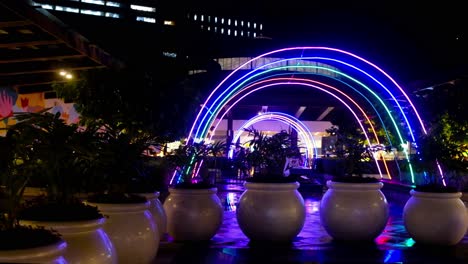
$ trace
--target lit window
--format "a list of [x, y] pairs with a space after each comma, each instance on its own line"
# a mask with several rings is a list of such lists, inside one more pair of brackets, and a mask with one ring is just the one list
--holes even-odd
[[208, 19], [208, 22], [211, 22], [211, 17], [209, 15], [207, 19]]
[[231, 25], [231, 19], [228, 19], [228, 25]]
[[253, 35], [254, 39], [256, 36], [256, 32], [254, 32]]
[[152, 7], [136, 5], [130, 5], [130, 8], [134, 10], [142, 11], [147, 12], [155, 12], [156, 10], [156, 8]]
[[203, 23], [204, 19], [204, 15], [201, 15], [201, 20]]
[[240, 36], [244, 36], [244, 34], [242, 30], [240, 34], [242, 35]]
[[238, 25], [237, 20], [234, 21], [234, 22], [235, 27], [236, 26]]
[[89, 15], [102, 16], [103, 16], [103, 12], [99, 11], [91, 10], [86, 10], [82, 9], [80, 12], [80, 13]]
[[107, 17], [116, 18], [120, 18], [120, 15], [116, 13], [106, 12], [105, 15]]
[[55, 10], [58, 11], [64, 11], [65, 8], [61, 6], [55, 6]]
[[237, 30], [234, 31], [234, 36], [237, 36]]
[[221, 34], [224, 34], [224, 28], [221, 28]]
[[163, 55], [167, 57], [176, 58], [177, 56], [177, 54], [172, 52], [165, 52], [167, 51], [163, 52]]
[[257, 24], [255, 23], [254, 22], [253, 27], [256, 28]]
[[69, 12], [75, 13], [79, 13], [79, 9], [78, 8], [74, 8], [66, 7], [64, 11]]
[[221, 24], [224, 24], [224, 18], [221, 18]]
[[250, 22], [247, 22], [247, 27], [250, 28]]
[[195, 13], [193, 18], [195, 22], [197, 19], [197, 15]]
[[112, 2], [108, 1], [106, 2], [106, 6], [119, 7], [120, 7], [120, 3], [116, 2]]
[[216, 16], [214, 19], [215, 24], [216, 23], [218, 22], [218, 18]]
[[54, 9], [52, 5], [42, 5], [41, 7], [45, 9], [49, 9], [53, 10]]
[[81, 2], [86, 3], [101, 5], [104, 5], [104, 1], [100, 0], [81, 0]]
[[229, 29], [228, 28], [228, 33], [226, 34], [230, 35], [231, 34], [231, 30]]
[[209, 25], [207, 29], [209, 31], [211, 31], [211, 29]]
[[261, 31], [263, 29], [263, 25], [261, 23], [259, 27], [260, 29]]
[[175, 26], [175, 21], [171, 21], [165, 20], [164, 23], [164, 25]]
[[136, 19], [136, 21], [141, 21], [149, 23], [156, 23], [156, 22], [155, 18], [145, 17], [137, 16]]
[[244, 26], [244, 21], [241, 21], [241, 26]]
[[217, 32], [217, 27], [214, 27], [214, 32]]
[[249, 38], [250, 36], [250, 32], [248, 30], [247, 35]]

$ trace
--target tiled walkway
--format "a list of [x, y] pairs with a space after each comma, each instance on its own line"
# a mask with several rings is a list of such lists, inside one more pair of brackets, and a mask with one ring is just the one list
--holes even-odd
[[340, 243], [333, 241], [320, 224], [319, 207], [321, 193], [302, 193], [306, 206], [306, 221], [304, 227], [292, 244], [284, 245], [258, 245], [249, 243], [248, 239], [238, 227], [235, 212], [235, 205], [243, 189], [232, 185], [230, 190], [219, 190], [219, 195], [226, 208], [224, 219], [221, 229], [209, 243], [185, 244], [172, 242], [169, 238], [161, 242], [157, 258], [154, 263], [164, 264], [197, 263], [312, 263], [440, 263], [448, 264], [457, 263], [468, 263], [468, 235], [458, 245], [451, 247], [437, 247], [419, 246], [410, 238], [403, 225], [402, 216], [402, 204], [389, 200], [390, 214], [388, 223], [382, 234], [372, 243]]

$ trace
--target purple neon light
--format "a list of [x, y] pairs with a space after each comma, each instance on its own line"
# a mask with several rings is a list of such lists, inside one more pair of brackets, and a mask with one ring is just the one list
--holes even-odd
[[[226, 78], [221, 81], [218, 85], [210, 94], [202, 106], [202, 109], [206, 108], [207, 103], [219, 88], [233, 75], [243, 67], [260, 58], [273, 54], [287, 51], [298, 50], [302, 49], [305, 50], [312, 49], [321, 50], [327, 50], [336, 52], [348, 55], [366, 63], [376, 69], [389, 79], [403, 94], [413, 109], [416, 115], [425, 134], [427, 133], [422, 120], [414, 105], [402, 88], [398, 84], [390, 75], [374, 64], [356, 55], [349, 52], [334, 48], [324, 47], [291, 47], [289, 48], [279, 49], [262, 54], [246, 62], [230, 73]], [[188, 137], [190, 138], [196, 125], [197, 125], [197, 121], [200, 117], [202, 111], [199, 111], [195, 120], [190, 130]]]
[[[217, 128], [222, 119], [224, 118], [225, 114], [241, 100], [250, 94], [258, 90], [269, 87], [280, 85], [285, 85], [289, 84], [298, 85], [302, 85], [312, 87], [318, 89], [331, 95], [341, 102], [342, 104], [346, 106], [353, 115], [361, 128], [369, 145], [371, 145], [371, 141], [370, 141], [365, 128], [363, 126], [359, 119], [359, 118], [351, 107], [345, 102], [340, 98], [334, 94], [318, 86], [304, 83], [286, 82], [279, 82], [277, 83], [276, 83], [264, 85], [258, 88], [256, 88], [248, 92], [239, 99], [237, 100], [232, 104], [230, 104], [229, 108], [224, 112], [219, 120], [214, 127], [215, 128], [211, 131], [215, 131]], [[383, 177], [380, 167], [377, 160], [375, 160], [379, 173], [380, 176]], [[212, 134], [210, 138], [213, 136]]]
[[[389, 114], [393, 124], [395, 125], [395, 129], [397, 129], [398, 134], [402, 143], [403, 143], [403, 138], [402, 138], [397, 125], [395, 121], [391, 115], [390, 111], [385, 105], [382, 99], [369, 88], [366, 85], [362, 84], [357, 80], [345, 74], [342, 74], [345, 76], [360, 84], [362, 86], [371, 92], [382, 104], [386, 110], [388, 114]], [[244, 78], [250, 74], [266, 66], [290, 60], [294, 60], [292, 59], [284, 59], [282, 60], [274, 61], [274, 62], [266, 64], [263, 65], [243, 76], [242, 78]], [[399, 107], [400, 111], [404, 117], [407, 125], [408, 125], [408, 128], [412, 128], [408, 121], [404, 112], [397, 101], [396, 102]], [[209, 113], [205, 113], [205, 114], [201, 121], [202, 122], [199, 126], [197, 130], [196, 135], [197, 137], [199, 135], [198, 132], [203, 123], [204, 118], [205, 119], [208, 114]], [[304, 59], [318, 58], [319, 60], [320, 58], [325, 59], [321, 57], [304, 57]], [[388, 92], [391, 94], [385, 86], [384, 86], [376, 80], [375, 81], [377, 82]], [[212, 105], [215, 105], [216, 101], [223, 95], [221, 93]], [[409, 132], [413, 138], [413, 135], [411, 129], [409, 129]], [[229, 88], [235, 84], [233, 83], [226, 89], [231, 89]], [[282, 66], [275, 69], [285, 67], [290, 68], [287, 66]], [[332, 61], [340, 62], [342, 62], [338, 60], [334, 60]], [[210, 111], [211, 116], [213, 116], [213, 112]], [[224, 96], [224, 98], [229, 98], [226, 96]], [[301, 66], [304, 67], [309, 67], [307, 66]], [[296, 67], [294, 66], [289, 66], [292, 67]], [[240, 79], [236, 81], [236, 82], [240, 80]], [[392, 98], [394, 98], [393, 95]], [[296, 59], [298, 58], [293, 58]], [[349, 64], [344, 64], [347, 65]], [[220, 104], [219, 102], [218, 105]]]
[[[384, 106], [388, 114], [391, 115], [390, 111], [384, 104], [384, 103], [381, 98], [366, 86], [364, 84], [360, 84], [363, 86], [379, 99], [379, 100]], [[283, 61], [292, 60], [290, 59], [285, 59], [283, 60], [279, 60], [271, 63], [265, 64], [255, 70], [250, 72], [249, 74], [255, 71], [266, 66], [278, 63]], [[203, 121], [205, 118], [208, 114], [209, 113], [213, 116], [213, 113], [208, 109], [209, 112], [206, 113], [205, 114], [201, 121], [202, 121], [202, 122], [198, 127], [197, 131], [196, 136], [199, 136], [198, 132], [201, 126], [202, 128]], [[401, 137], [401, 133], [400, 133], [397, 125], [391, 116], [390, 117], [391, 119], [396, 128], [402, 142], [404, 141]], [[404, 116], [407, 124], [409, 128], [411, 127], [406, 118], [406, 116], [401, 108], [402, 107], [399, 107], [400, 111]], [[218, 96], [218, 98], [211, 104], [214, 105], [218, 100], [222, 94]], [[345, 74], [342, 74], [350, 78], [359, 83], [359, 82], [360, 81], [354, 80], [354, 78], [350, 77]], [[246, 77], [248, 74], [247, 74], [242, 77], [242, 78]], [[228, 90], [234, 83], [227, 88]], [[315, 58], [313, 57], [304, 57], [307, 58]], [[390, 92], [383, 86], [386, 91]], [[412, 132], [410, 129], [410, 133], [412, 136]], [[224, 98], [228, 98], [226, 95]], [[206, 127], [202, 129], [206, 129], [207, 125]], [[308, 66], [304, 66], [302, 67], [306, 67]], [[397, 104], [399, 106], [398, 101]], [[334, 60], [337, 61], [338, 63], [338, 60]], [[279, 68], [281, 67], [276, 67]], [[219, 102], [218, 105], [220, 104]]]
[[[209, 100], [215, 93], [218, 88], [231, 76], [241, 68], [247, 64], [262, 57], [272, 54], [285, 51], [290, 51], [295, 50], [302, 49], [303, 51], [309, 49], [319, 49], [332, 51], [345, 54], [352, 57], [362, 61], [375, 68], [386, 77], [391, 80], [391, 81], [403, 94], [414, 111], [421, 125], [421, 127], [424, 133], [427, 133], [424, 126], [419, 114], [411, 101], [408, 96], [403, 90], [396, 82], [393, 78], [392, 78], [385, 72], [374, 64], [358, 56], [348, 52], [337, 49], [325, 47], [290, 47], [292, 48], [287, 48], [273, 51], [263, 54], [252, 59], [246, 62], [237, 69], [232, 72], [215, 88], [204, 103], [202, 109], [203, 109], [207, 109], [207, 105]], [[201, 110], [197, 115], [196, 119], [191, 128], [189, 135], [190, 138], [193, 133], [193, 131], [201, 114], [204, 112]]]
[[[300, 78], [270, 78], [272, 79], [264, 80], [251, 84], [245, 87], [245, 91], [259, 84], [273, 81], [277, 81], [284, 80], [288, 81], [289, 84], [291, 80], [298, 81], [302, 81], [316, 84], [321, 85], [336, 91], [345, 97], [353, 103], [361, 112], [368, 122], [376, 140], [377, 144], [381, 144], [380, 143], [378, 136], [375, 129], [370, 120], [363, 109], [359, 105], [358, 103], [345, 93], [335, 87], [329, 85], [318, 81], [308, 79]], [[231, 108], [235, 106], [241, 100], [256, 90], [254, 90], [244, 95], [239, 99], [232, 104], [229, 102], [234, 99], [240, 92], [234, 95], [230, 98], [228, 100], [225, 104], [230, 105], [228, 109], [221, 116], [215, 126], [213, 132], [215, 131], [223, 118], [224, 118], [225, 114], [229, 112]], [[388, 175], [391, 180], [391, 175], [385, 160], [384, 161], [384, 165], [386, 169]], [[210, 124], [212, 124], [216, 121], [214, 121]], [[211, 139], [214, 134], [210, 137]], [[377, 164], [378, 168], [380, 166]]]
[[[313, 154], [317, 155], [317, 147], [310, 131], [306, 125], [296, 118], [284, 113], [278, 112], [267, 112], [262, 114], [261, 114], [254, 117], [245, 122], [241, 127], [240, 130], [248, 126], [258, 122], [272, 120], [284, 123], [288, 125], [292, 125], [292, 126], [300, 135], [300, 136], [307, 146], [306, 150], [308, 158], [313, 159]], [[238, 137], [239, 138], [242, 133], [242, 131], [235, 134], [233, 138], [234, 143]], [[232, 158], [233, 149], [231, 149], [228, 154], [228, 157]]]
[[[307, 82], [316, 84], [324, 86], [335, 91], [339, 93], [345, 97], [353, 103], [361, 112], [368, 122], [373, 132], [373, 133], [378, 145], [380, 142], [374, 127], [363, 109], [359, 105], [356, 101], [355, 101], [348, 95], [335, 87], [326, 84], [318, 81], [308, 79], [298, 78], [274, 78], [270, 79], [257, 82], [245, 87], [245, 91], [259, 84], [266, 83], [273, 81], [295, 81], [299, 83], [303, 81], [307, 83]], [[230, 105], [225, 112], [226, 113], [235, 105], [236, 105], [239, 100], [232, 104], [228, 103], [240, 93], [237, 93], [230, 98], [225, 104]], [[220, 117], [215, 129], [217, 127], [220, 121], [224, 118], [225, 114]], [[245, 95], [241, 97], [242, 100], [245, 96], [250, 94], [250, 92]], [[214, 123], [215, 121], [211, 122]]]

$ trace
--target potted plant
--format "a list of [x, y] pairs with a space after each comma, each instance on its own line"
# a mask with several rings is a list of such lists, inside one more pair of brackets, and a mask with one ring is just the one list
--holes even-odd
[[387, 223], [389, 214], [388, 204], [385, 196], [381, 190], [383, 183], [378, 179], [370, 177], [363, 177], [364, 164], [363, 160], [367, 159], [371, 160], [372, 157], [363, 143], [358, 140], [360, 136], [357, 130], [353, 130], [354, 133], [345, 133], [334, 126], [327, 131], [337, 136], [336, 147], [339, 160], [338, 164], [342, 164], [342, 171], [326, 182], [328, 188], [322, 197], [320, 205], [320, 215], [321, 223], [329, 235], [338, 240], [346, 240], [350, 241], [359, 240], [364, 240], [371, 241], [378, 237], [384, 229]]
[[243, 233], [252, 241], [291, 242], [299, 233], [302, 229], [305, 221], [305, 207], [303, 197], [297, 190], [300, 184], [293, 177], [285, 177], [283, 174], [284, 165], [288, 156], [293, 155], [297, 152], [297, 148], [291, 146], [290, 136], [286, 131], [282, 131], [270, 137], [259, 131], [252, 128], [248, 129], [249, 135], [253, 137], [248, 143], [251, 150], [246, 153], [245, 158], [248, 164], [253, 167], [254, 175], [246, 180], [244, 184], [245, 190], [239, 199], [239, 204], [236, 211], [236, 215], [239, 226]]
[[119, 262], [130, 263], [149, 263], [155, 258], [159, 246], [160, 236], [156, 220], [149, 210], [151, 205], [144, 195], [135, 194], [130, 188], [133, 182], [141, 178], [144, 170], [142, 156], [144, 151], [155, 138], [149, 133], [128, 123], [123, 122], [105, 123], [98, 122], [92, 126], [100, 127], [94, 136], [100, 141], [95, 151], [97, 155], [94, 165], [90, 169], [95, 179], [91, 193], [86, 199], [86, 203], [95, 206], [109, 217], [104, 227], [116, 249]]
[[[468, 153], [468, 145], [466, 141], [466, 130], [468, 126], [468, 122], [457, 122], [446, 113], [438, 118], [431, 126], [427, 134], [419, 136], [417, 151], [412, 158], [412, 163], [416, 171], [424, 175], [423, 181], [418, 183], [410, 192], [411, 196], [404, 206], [403, 217], [405, 227], [413, 239], [418, 243], [444, 245], [455, 245], [465, 236], [468, 226], [468, 216], [465, 205], [460, 198], [462, 194], [458, 188], [447, 175], [451, 175], [452, 179], [467, 176], [468, 168], [466, 164], [466, 153]], [[444, 177], [439, 173], [444, 172]]]
[[209, 143], [201, 142], [187, 142], [182, 144], [174, 153], [167, 157], [175, 169], [174, 174], [173, 181], [169, 189], [169, 194], [163, 204], [167, 217], [167, 233], [176, 241], [206, 241], [211, 239], [216, 233], [220, 227], [222, 222], [224, 213], [222, 204], [217, 194], [217, 189], [214, 184], [210, 183], [205, 176], [207, 160], [210, 157], [216, 157], [225, 150], [225, 144], [222, 142]]
[[[135, 179], [141, 176], [142, 168], [141, 156], [143, 149], [147, 147], [147, 140], [152, 138], [150, 131], [161, 133], [168, 132], [167, 125], [160, 121], [164, 114], [153, 110], [161, 104], [154, 104], [151, 96], [142, 96], [141, 92], [147, 95], [157, 90], [151, 84], [150, 80], [131, 67], [124, 67], [116, 71], [107, 69], [86, 72], [71, 82], [52, 85], [58, 96], [74, 103], [76, 108], [80, 115], [80, 123], [88, 127], [98, 127], [99, 129], [95, 136], [101, 144], [95, 149], [96, 158], [89, 168], [87, 173], [93, 176], [90, 181], [92, 196], [88, 197], [86, 203], [97, 206], [105, 214], [109, 216], [105, 228], [116, 246], [119, 257], [119, 262], [137, 263], [141, 262], [148, 263], [156, 255], [159, 243], [158, 225], [152, 214], [143, 220], [143, 216], [147, 214], [150, 204], [144, 196], [133, 193], [129, 186]], [[140, 218], [134, 225], [126, 224], [134, 217]], [[133, 212], [126, 215], [125, 210]], [[122, 229], [120, 225], [127, 228]]]
[[37, 161], [33, 157], [31, 147], [33, 140], [29, 133], [24, 133], [21, 125], [6, 127], [7, 132], [4, 137], [0, 135], [0, 179], [1, 183], [0, 194], [0, 262], [5, 263], [51, 263], [60, 261], [66, 249], [66, 243], [57, 232], [43, 228], [36, 228], [29, 226], [24, 226], [19, 224], [18, 213], [22, 203], [25, 189], [31, 177], [32, 168]]
[[101, 263], [116, 263], [116, 255], [113, 247], [107, 235], [102, 229], [105, 219], [96, 207], [85, 205], [78, 197], [82, 186], [81, 182], [86, 177], [82, 174], [84, 166], [92, 157], [93, 142], [87, 139], [88, 134], [78, 129], [77, 125], [67, 125], [60, 117], [60, 113], [54, 114], [50, 113], [45, 110], [38, 113], [19, 113], [14, 115], [16, 119], [15, 130], [20, 131], [24, 137], [31, 138], [29, 147], [31, 157], [25, 163], [28, 167], [27, 175], [30, 175], [30, 183], [45, 189], [45, 194], [26, 200], [18, 215], [21, 225], [50, 228], [59, 232], [67, 243], [67, 249], [64, 255], [65, 260], [71, 262], [90, 262], [97, 261]]
[[[168, 162], [164, 157], [159, 157], [147, 156], [143, 157], [142, 166], [140, 177], [134, 179], [130, 184], [129, 193], [139, 195], [145, 197], [150, 204], [149, 210], [155, 219], [161, 241], [166, 236], [167, 217], [161, 201], [166, 197], [161, 197], [161, 192], [166, 195], [168, 182], [171, 175]], [[165, 147], [161, 146], [159, 147], [163, 148]]]

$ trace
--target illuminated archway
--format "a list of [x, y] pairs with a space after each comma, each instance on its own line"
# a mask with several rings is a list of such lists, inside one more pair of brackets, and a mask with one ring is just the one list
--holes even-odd
[[[292, 47], [269, 52], [256, 57], [242, 64], [222, 81], [218, 85], [207, 98], [195, 119], [188, 136], [196, 141], [211, 137], [219, 122], [220, 118], [224, 116], [222, 112], [228, 102], [244, 97], [256, 90], [277, 85], [301, 85], [326, 92], [334, 96], [350, 110], [363, 131], [366, 132], [365, 125], [356, 114], [354, 110], [357, 105], [366, 107], [357, 101], [355, 106], [351, 106], [344, 101], [357, 96], [355, 90], [365, 97], [369, 102], [377, 107], [372, 109], [375, 113], [385, 115], [389, 121], [378, 120], [383, 126], [395, 130], [400, 145], [415, 141], [414, 132], [426, 132], [423, 122], [410, 98], [395, 80], [388, 74], [372, 63], [350, 52], [328, 47]], [[332, 89], [326, 84], [310, 84], [311, 79], [318, 75], [326, 77], [334, 76], [354, 90], [345, 91], [343, 87]], [[291, 71], [295, 69], [287, 81], [281, 80], [275, 76], [285, 71]], [[243, 76], [240, 71], [247, 64], [258, 66]], [[404, 149], [404, 151], [413, 183], [414, 175], [408, 154]], [[404, 110], [397, 98], [404, 98], [408, 105], [408, 115]], [[371, 141], [365, 132], [366, 141], [371, 145]], [[300, 71], [307, 68], [314, 70], [306, 72]], [[361, 117], [368, 117], [365, 111]], [[326, 62], [329, 67], [325, 67], [322, 62]], [[294, 74], [302, 76], [298, 79]], [[374, 140], [379, 140], [375, 135]], [[309, 77], [309, 81], [303, 81]], [[258, 84], [262, 82], [268, 83]]]
[[[278, 121], [290, 125], [294, 129], [295, 129], [302, 142], [304, 142], [306, 146], [306, 162], [305, 166], [308, 166], [309, 161], [312, 161], [317, 155], [317, 146], [311, 132], [307, 126], [302, 122], [298, 119], [290, 115], [284, 113], [278, 112], [266, 112], [255, 116], [247, 121], [238, 129], [234, 135], [231, 146], [234, 146], [244, 131], [244, 128], [249, 128], [254, 124], [262, 121], [271, 120]], [[228, 158], [232, 158], [233, 154], [233, 148], [231, 148], [228, 154]]]

